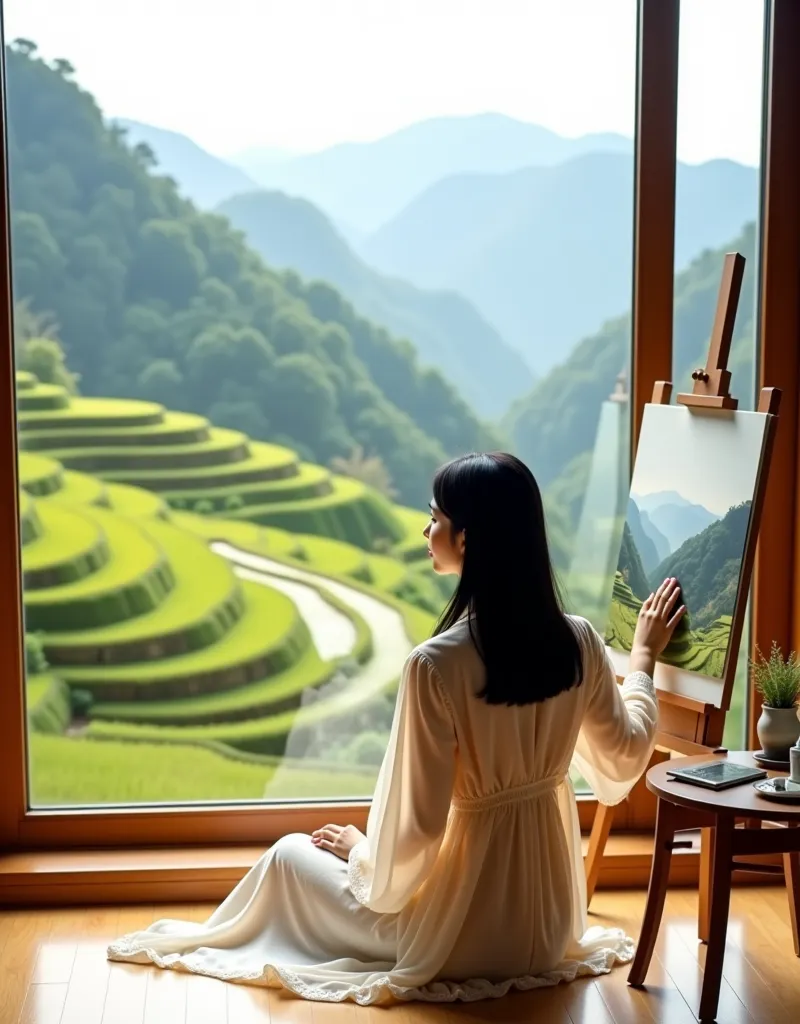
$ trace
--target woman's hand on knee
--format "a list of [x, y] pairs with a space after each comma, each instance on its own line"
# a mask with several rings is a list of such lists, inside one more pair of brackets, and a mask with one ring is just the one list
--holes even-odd
[[353, 847], [366, 838], [358, 829], [351, 825], [344, 826], [329, 824], [312, 833], [311, 841], [315, 845], [334, 854], [344, 860], [348, 860], [350, 851]]

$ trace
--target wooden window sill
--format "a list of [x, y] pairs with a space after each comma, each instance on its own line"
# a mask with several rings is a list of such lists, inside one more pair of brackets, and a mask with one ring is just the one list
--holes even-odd
[[[47, 905], [88, 905], [106, 903], [165, 903], [219, 901], [225, 897], [264, 851], [263, 845], [230, 845], [186, 848], [105, 849], [16, 852], [0, 855], [0, 905], [11, 906]], [[618, 834], [610, 836], [598, 886], [605, 888], [645, 888], [648, 882], [653, 839], [652, 834]], [[690, 849], [675, 850], [669, 882], [674, 886], [692, 886], [698, 884], [699, 844], [697, 839]], [[735, 881], [750, 883], [782, 882], [781, 878], [749, 872], [734, 874]], [[588, 837], [584, 837], [584, 855], [588, 844]]]

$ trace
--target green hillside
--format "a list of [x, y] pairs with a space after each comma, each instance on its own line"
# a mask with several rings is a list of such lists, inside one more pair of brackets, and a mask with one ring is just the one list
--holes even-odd
[[[41, 649], [42, 665], [29, 664], [28, 693], [34, 803], [209, 800], [264, 795], [271, 786], [276, 796], [368, 796], [393, 707], [392, 687], [407, 652], [430, 632], [433, 619], [416, 598], [415, 581], [422, 580], [419, 566], [327, 538], [292, 533], [255, 524], [173, 511], [153, 493], [69, 471], [51, 457], [23, 451], [20, 457], [22, 548], [26, 629]], [[146, 754], [148, 770], [128, 774], [125, 768]], [[287, 741], [307, 751], [298, 759], [286, 755]], [[211, 541], [230, 543], [233, 556], [223, 557]], [[254, 555], [260, 568], [252, 572], [242, 561]], [[182, 758], [199, 773], [175, 769]], [[23, 380], [22, 391], [36, 391], [36, 383]], [[310, 619], [307, 601], [316, 602]]]
[[[358, 449], [381, 459], [402, 502], [424, 508], [433, 471], [449, 456], [497, 445], [496, 435], [475, 417], [464, 401], [438, 371], [420, 368], [413, 349], [364, 319], [329, 286], [303, 284], [296, 274], [271, 272], [224, 218], [200, 212], [179, 194], [172, 180], [157, 176], [148, 147], [128, 147], [121, 129], [106, 125], [93, 98], [77, 86], [67, 61], [46, 64], [23, 42], [6, 48], [9, 162], [15, 301], [57, 323], [72, 372], [78, 375], [83, 395], [142, 399], [200, 417], [255, 440], [292, 447], [306, 461], [325, 465]], [[65, 396], [47, 392], [26, 396], [25, 411], [55, 413]], [[190, 419], [172, 424], [174, 438], [193, 429]]]
[[412, 343], [422, 362], [435, 367], [458, 388], [473, 409], [485, 417], [500, 418], [512, 400], [527, 392], [533, 383], [532, 375], [522, 356], [508, 346], [494, 328], [458, 292], [422, 290], [400, 279], [381, 275], [356, 254], [322, 211], [306, 200], [278, 192], [250, 190], [226, 200], [217, 209], [242, 231], [250, 244], [272, 266], [295, 270], [306, 278], [328, 282], [365, 315]]
[[692, 612], [692, 622], [697, 626], [707, 626], [720, 617], [729, 617], [733, 615], [739, 578], [739, 568], [742, 560], [750, 518], [751, 502], [747, 501], [730, 509], [725, 516], [688, 540], [653, 571], [650, 583], [673, 575], [681, 582], [687, 604]]
[[641, 604], [648, 596], [651, 590], [631, 528], [627, 520], [624, 526], [618, 564], [618, 570], [632, 593]]
[[[624, 316], [607, 322], [602, 328], [576, 345], [566, 360], [539, 381], [529, 395], [515, 403], [504, 423], [513, 441], [515, 453], [527, 461], [543, 485], [547, 485], [565, 471], [571, 461], [594, 447], [601, 406], [615, 389], [616, 376], [628, 365], [630, 346], [630, 317]], [[725, 252], [739, 250], [747, 259], [729, 366], [733, 374], [733, 390], [743, 409], [753, 408], [754, 370], [753, 306], [755, 291], [755, 226], [750, 224], [724, 248], [704, 252], [675, 278], [673, 378], [676, 390], [691, 390], [691, 370], [705, 362], [709, 335], [713, 320]]]
[[170, 507], [258, 523], [343, 540], [369, 550], [399, 548], [403, 558], [409, 549], [417, 558], [425, 555], [421, 532], [426, 518], [423, 513], [399, 509], [362, 482], [336, 475], [317, 465], [300, 462], [294, 452], [282, 446], [252, 441], [240, 432], [216, 428], [201, 416], [168, 411], [159, 405], [139, 401], [71, 397], [62, 386], [40, 384], [29, 372], [17, 394], [20, 450], [31, 453], [24, 463], [23, 484], [30, 493], [43, 495], [63, 485], [64, 470], [94, 474], [73, 485], [96, 489], [103, 480], [154, 490]]
[[152, 150], [156, 158], [158, 171], [173, 178], [183, 194], [201, 208], [210, 209], [226, 198], [256, 189], [258, 185], [242, 171], [224, 160], [209, 153], [185, 136], [179, 133], [128, 119], [115, 119], [115, 124], [124, 130], [132, 144], [144, 143]]

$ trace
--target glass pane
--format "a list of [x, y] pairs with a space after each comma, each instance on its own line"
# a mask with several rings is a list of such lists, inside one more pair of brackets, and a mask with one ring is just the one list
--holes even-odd
[[212, 10], [185, 4], [99, 0], [5, 0], [7, 83], [32, 806], [370, 797], [387, 741], [402, 660], [430, 632], [453, 584], [432, 574], [423, 537], [431, 475], [442, 461], [466, 451], [508, 447], [530, 463], [545, 494], [554, 561], [572, 610], [600, 622], [621, 502], [626, 501], [637, 3], [633, 0], [517, 0], [499, 5], [449, 0], [296, 0], [266, 4], [233, 0]]
[[[673, 395], [692, 389], [691, 371], [705, 364], [725, 255], [737, 250], [746, 257], [746, 265], [729, 363], [732, 372], [731, 391], [742, 410], [754, 410], [756, 373], [758, 253], [763, 60], [765, 13], [764, 0], [682, 0], [680, 29], [677, 184], [676, 189], [676, 271], [674, 312]], [[750, 648], [747, 617], [739, 652], [732, 704], [726, 718], [724, 742], [731, 750], [746, 747], [747, 656]], [[704, 529], [711, 528], [724, 514], [724, 509], [705, 510]], [[669, 515], [669, 509], [661, 508], [662, 517]], [[736, 67], [735, 75], [725, 69]]]

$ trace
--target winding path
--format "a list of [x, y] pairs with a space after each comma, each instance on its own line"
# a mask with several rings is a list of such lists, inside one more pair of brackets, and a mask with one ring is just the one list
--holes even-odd
[[[288, 584], [314, 591], [326, 591], [360, 615], [366, 623], [372, 636], [373, 653], [351, 678], [347, 687], [325, 701], [326, 712], [344, 710], [384, 691], [398, 678], [403, 664], [414, 645], [408, 636], [402, 615], [396, 609], [373, 596], [339, 581], [242, 550], [227, 542], [217, 541], [211, 544], [211, 550], [230, 561], [238, 572], [255, 582], [281, 589]], [[341, 612], [329, 605], [325, 605], [326, 611], [315, 623], [312, 619], [313, 609], [319, 607], [306, 596], [302, 605], [296, 601], [299, 611], [308, 624], [316, 645], [318, 635], [322, 644], [321, 657], [331, 657], [324, 652], [335, 647], [347, 653], [352, 650], [355, 638], [353, 625]], [[295, 593], [283, 590], [294, 598]]]
[[[308, 625], [322, 657], [331, 657], [334, 649], [350, 653], [355, 645], [355, 630], [351, 621], [340, 611], [325, 602], [318, 592], [326, 591], [363, 618], [372, 634], [372, 655], [346, 680], [333, 680], [319, 688], [307, 690], [288, 737], [284, 757], [265, 787], [263, 797], [268, 800], [296, 798], [295, 775], [302, 764], [316, 722], [322, 728], [333, 715], [344, 714], [383, 692], [397, 680], [405, 659], [413, 648], [401, 614], [393, 607], [364, 592], [318, 574], [278, 562], [240, 549], [226, 542], [213, 542], [210, 549], [229, 561], [237, 574], [254, 582], [279, 589], [292, 598]], [[359, 798], [369, 795], [370, 785], [366, 784], [365, 791], [348, 795]]]
[[[357, 641], [357, 630], [351, 619], [343, 612], [326, 601], [317, 589], [305, 582], [300, 582], [271, 574], [268, 579], [269, 586], [287, 595], [293, 602], [308, 628], [317, 651], [322, 659], [329, 660], [346, 657], [353, 652]], [[265, 573], [235, 565], [234, 572], [239, 577], [263, 585], [267, 582]]]

